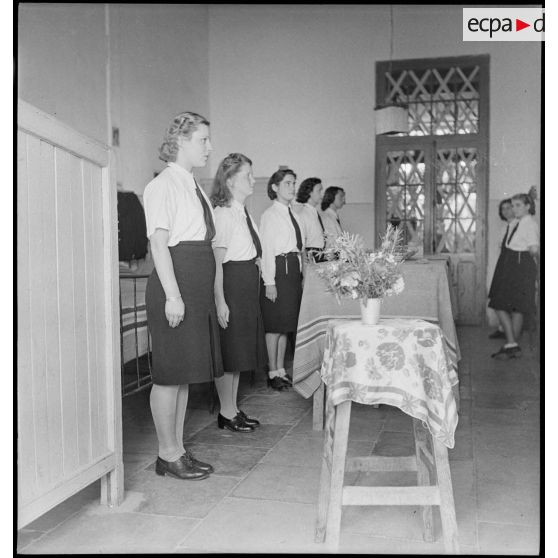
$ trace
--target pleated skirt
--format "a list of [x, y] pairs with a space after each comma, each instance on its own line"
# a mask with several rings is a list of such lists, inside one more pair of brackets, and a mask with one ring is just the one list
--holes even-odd
[[488, 306], [496, 310], [503, 310], [509, 312], [517, 312], [525, 314], [530, 314], [536, 310], [536, 286], [537, 270], [535, 261], [528, 251], [517, 251], [506, 249], [502, 253], [498, 261], [489, 293], [490, 300]]
[[165, 385], [178, 385], [208, 382], [223, 375], [223, 366], [219, 338], [219, 327], [217, 319], [214, 298], [215, 263], [210, 241], [186, 241], [169, 248], [175, 275], [185, 308], [185, 318], [176, 328], [171, 328], [165, 315], [166, 296], [155, 268], [148, 280], [146, 288], [146, 303], [147, 319], [152, 341], [152, 378], [154, 384]]
[[265, 342], [265, 333], [259, 300], [260, 280], [260, 273], [254, 259], [243, 261], [230, 261], [223, 264], [223, 287], [226, 302], [229, 308], [229, 321], [226, 329], [219, 327], [224, 370], [228, 372], [262, 370], [267, 366], [267, 352]]
[[290, 254], [276, 256], [275, 262], [276, 266], [275, 280], [277, 291], [277, 298], [274, 303], [265, 296], [265, 287], [262, 282], [260, 293], [260, 303], [266, 333], [285, 333], [296, 332], [298, 324], [298, 319], [302, 294], [302, 277], [299, 258], [295, 252]]

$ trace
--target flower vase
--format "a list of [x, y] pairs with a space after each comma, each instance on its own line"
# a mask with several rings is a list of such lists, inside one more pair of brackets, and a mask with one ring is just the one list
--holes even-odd
[[380, 310], [382, 299], [380, 298], [369, 298], [366, 300], [360, 300], [361, 314], [361, 322], [365, 325], [375, 325], [379, 323], [380, 315]]

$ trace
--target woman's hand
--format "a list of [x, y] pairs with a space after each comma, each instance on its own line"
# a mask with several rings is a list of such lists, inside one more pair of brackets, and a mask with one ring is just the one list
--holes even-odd
[[277, 297], [277, 289], [275, 285], [270, 285], [265, 287], [266, 291], [265, 295], [266, 295], [267, 298], [273, 302], [275, 302], [275, 301]]
[[173, 328], [178, 326], [184, 318], [185, 314], [185, 306], [181, 298], [177, 298], [172, 300], [167, 300], [165, 304], [165, 316], [169, 322], [169, 326]]
[[222, 300], [216, 300], [216, 306], [218, 321], [220, 325], [223, 329], [227, 329], [229, 318], [230, 313], [229, 308], [224, 299]]

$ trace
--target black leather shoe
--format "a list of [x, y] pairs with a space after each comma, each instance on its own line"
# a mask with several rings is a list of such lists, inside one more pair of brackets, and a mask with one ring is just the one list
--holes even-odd
[[244, 423], [242, 419], [237, 415], [232, 419], [227, 419], [219, 413], [218, 416], [218, 428], [222, 429], [226, 428], [234, 432], [241, 432], [245, 433], [254, 431], [254, 427]]
[[239, 410], [237, 416], [239, 416], [245, 424], [254, 427], [260, 426], [260, 422], [256, 419], [247, 416], [243, 411]]
[[181, 458], [188, 466], [197, 468], [208, 473], [209, 474], [214, 472], [214, 468], [210, 464], [202, 462], [196, 459], [193, 455], [191, 451], [187, 449]]
[[497, 330], [487, 336], [491, 339], [505, 339], [505, 333], [499, 330]]
[[492, 354], [491, 357], [500, 360], [507, 360], [521, 356], [521, 350], [517, 347], [505, 348], [503, 345], [497, 352]]
[[155, 469], [157, 475], [163, 476], [167, 474], [173, 477], [184, 480], [201, 480], [208, 477], [209, 473], [198, 468], [188, 464], [181, 458], [172, 462], [165, 461], [158, 456]]
[[277, 376], [271, 379], [269, 377], [267, 380], [267, 385], [273, 389], [278, 391], [287, 390], [289, 386], [288, 385], [288, 384], [284, 382], [282, 378], [281, 378]]

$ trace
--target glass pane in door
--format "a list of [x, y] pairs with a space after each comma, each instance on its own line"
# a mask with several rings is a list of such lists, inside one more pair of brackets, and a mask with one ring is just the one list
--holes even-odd
[[477, 148], [453, 148], [438, 150], [436, 160], [435, 230], [435, 236], [434, 240], [436, 253], [475, 253], [477, 206]]
[[404, 150], [400, 151], [389, 151], [386, 156], [386, 222], [401, 227], [406, 244], [422, 249], [424, 237], [425, 187], [425, 163], [423, 150]]

